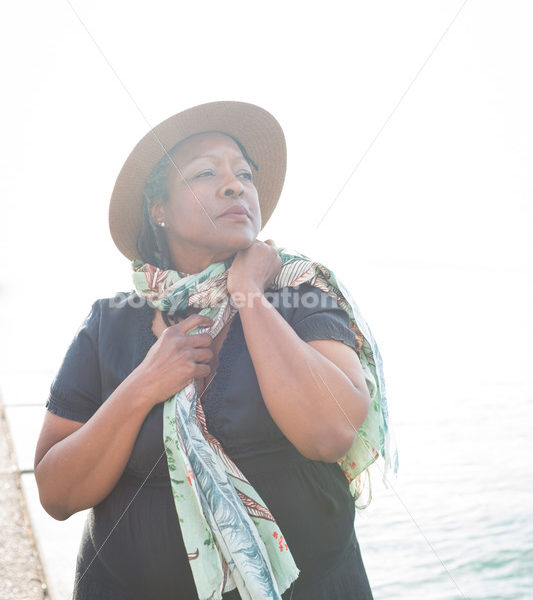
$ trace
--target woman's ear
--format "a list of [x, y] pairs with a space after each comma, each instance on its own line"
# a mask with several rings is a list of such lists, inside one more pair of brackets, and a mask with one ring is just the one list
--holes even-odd
[[164, 207], [160, 201], [156, 200], [153, 203], [151, 210], [152, 220], [156, 225], [160, 225], [165, 219]]

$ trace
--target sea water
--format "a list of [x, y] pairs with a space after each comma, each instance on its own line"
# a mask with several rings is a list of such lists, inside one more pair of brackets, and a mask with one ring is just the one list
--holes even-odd
[[381, 482], [382, 472], [376, 464], [372, 468], [372, 504], [356, 514], [356, 530], [375, 600], [409, 599], [456, 600], [513, 600], [533, 598], [533, 367], [532, 334], [533, 280], [526, 269], [385, 269], [381, 272], [398, 292], [389, 299], [397, 308], [383, 312], [391, 322], [379, 324], [389, 400], [400, 461], [398, 476], [387, 490]]

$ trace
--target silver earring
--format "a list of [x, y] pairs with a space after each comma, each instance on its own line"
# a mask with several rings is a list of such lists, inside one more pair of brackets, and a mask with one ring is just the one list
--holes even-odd
[[165, 227], [165, 223], [166, 222], [162, 221], [161, 220], [160, 225], [163, 229]]

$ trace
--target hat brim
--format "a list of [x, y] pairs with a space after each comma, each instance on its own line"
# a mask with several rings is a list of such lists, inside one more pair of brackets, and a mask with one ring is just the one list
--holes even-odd
[[140, 140], [128, 157], [119, 174], [112, 193], [109, 210], [109, 223], [112, 239], [121, 253], [131, 260], [139, 258], [136, 246], [137, 236], [142, 224], [143, 214], [143, 194], [147, 178], [159, 160], [180, 141], [191, 135], [205, 131], [220, 131], [231, 135], [240, 141], [250, 157], [258, 166], [258, 171], [254, 173], [254, 183], [258, 193], [263, 228], [272, 214], [282, 191], [286, 170], [286, 143], [282, 128], [270, 113], [256, 105], [233, 101], [219, 101], [196, 106], [181, 112], [167, 119], [155, 127]]

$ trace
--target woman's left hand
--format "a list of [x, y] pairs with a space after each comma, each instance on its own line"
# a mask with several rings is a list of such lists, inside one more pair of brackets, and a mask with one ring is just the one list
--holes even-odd
[[237, 253], [231, 266], [228, 272], [227, 287], [229, 293], [232, 297], [238, 294], [247, 294], [251, 292], [259, 293], [263, 293], [281, 269], [282, 263], [278, 250], [273, 240], [269, 239], [264, 242], [257, 240], [249, 247]]

